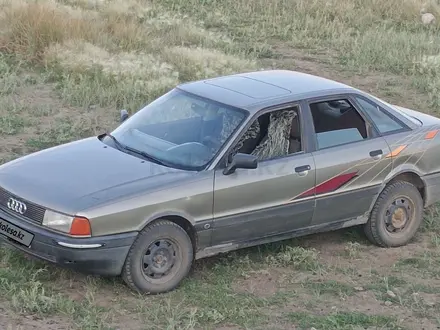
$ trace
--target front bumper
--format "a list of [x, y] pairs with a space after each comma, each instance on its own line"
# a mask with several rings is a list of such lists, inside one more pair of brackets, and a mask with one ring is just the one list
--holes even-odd
[[136, 232], [105, 236], [86, 238], [74, 238], [64, 235], [56, 233], [45, 228], [16, 218], [0, 209], [0, 221], [7, 225], [10, 224], [34, 236], [29, 246], [20, 243], [15, 239], [8, 237], [0, 231], [0, 241], [25, 253], [46, 261], [86, 273], [108, 276], [115, 276], [120, 275], [128, 252], [138, 233]]

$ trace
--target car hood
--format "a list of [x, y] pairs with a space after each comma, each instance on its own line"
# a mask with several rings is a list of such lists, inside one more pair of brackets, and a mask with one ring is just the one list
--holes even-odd
[[178, 170], [156, 164], [125, 153], [104, 144], [96, 136], [48, 149], [25, 156], [0, 166], [0, 187], [23, 199], [40, 205], [50, 209], [70, 214], [74, 214], [87, 208], [125, 196], [146, 193], [159, 189], [168, 184], [177, 184], [181, 181], [197, 174], [197, 172]]

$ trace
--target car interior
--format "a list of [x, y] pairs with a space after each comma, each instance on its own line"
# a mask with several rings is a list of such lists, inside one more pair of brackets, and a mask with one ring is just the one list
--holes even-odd
[[245, 133], [240, 139], [233, 150], [232, 154], [239, 153], [251, 154], [256, 156], [260, 160], [270, 159], [283, 156], [301, 151], [301, 138], [298, 111], [296, 107], [287, 109], [279, 110], [264, 114], [258, 117], [251, 125]]
[[365, 139], [371, 136], [371, 126], [369, 126], [355, 108], [346, 100], [333, 100], [331, 101], [320, 102], [310, 104], [310, 108], [312, 113], [316, 135], [317, 136], [318, 148], [322, 149], [327, 147], [334, 146]]
[[367, 132], [365, 122], [359, 113], [345, 100], [339, 100], [337, 101], [332, 101], [316, 103], [311, 104], [310, 106], [314, 121], [315, 130], [317, 134], [324, 132], [352, 128], [356, 128], [359, 132], [359, 133], [363, 138], [367, 138]]
[[[187, 154], [200, 159], [208, 159], [212, 153], [208, 149], [217, 150], [238, 124], [228, 117], [228, 112], [217, 108], [208, 110], [214, 115], [208, 116], [205, 109], [193, 103], [192, 108], [195, 115], [174, 121], [154, 124], [142, 127], [142, 131], [137, 130], [131, 133], [138, 135], [138, 141], [149, 139], [148, 146], [154, 146], [159, 150], [173, 151], [175, 157], [182, 157]], [[251, 125], [235, 146], [230, 157], [237, 153], [242, 153], [254, 155], [260, 160], [273, 159], [302, 151], [300, 123], [298, 108], [292, 107], [267, 113], [258, 117]], [[362, 140], [371, 136], [371, 128], [348, 100], [341, 99], [311, 103], [310, 106], [319, 149]]]
[[138, 149], [147, 150], [149, 154], [159, 155], [158, 158], [162, 157], [170, 162], [190, 164], [196, 166], [200, 166], [207, 162], [217, 151], [225, 141], [234, 131], [244, 117], [244, 113], [239, 113], [225, 109], [215, 105], [209, 105], [201, 106], [196, 103], [192, 103], [189, 110], [178, 112], [171, 108], [168, 112], [163, 113], [163, 117], [158, 117], [159, 121], [151, 121], [147, 124], [140, 126], [135, 129], [130, 129], [127, 134], [134, 136], [132, 143]]
[[[254, 121], [236, 145], [232, 154], [239, 153], [243, 153], [255, 155], [259, 160], [270, 159], [295, 153], [302, 150], [300, 125], [298, 109], [294, 108], [279, 110], [261, 115], [258, 119]], [[359, 141], [370, 137], [372, 127], [365, 122], [363, 118], [353, 106], [346, 100], [330, 100], [332, 101], [319, 102], [310, 104], [312, 114], [318, 143], [318, 148], [322, 148], [339, 145], [350, 142]]]

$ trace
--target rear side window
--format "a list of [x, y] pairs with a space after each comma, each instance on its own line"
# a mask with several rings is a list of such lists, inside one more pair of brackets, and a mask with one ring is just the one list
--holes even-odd
[[362, 98], [356, 97], [357, 101], [364, 112], [369, 115], [369, 116], [374, 123], [378, 129], [380, 133], [384, 134], [400, 130], [404, 128], [399, 122], [395, 120], [382, 109], [377, 105]]
[[329, 101], [324, 101], [310, 104], [317, 141], [319, 149], [327, 148], [364, 140], [369, 137], [369, 130], [367, 124], [363, 118], [347, 99], [336, 99]]

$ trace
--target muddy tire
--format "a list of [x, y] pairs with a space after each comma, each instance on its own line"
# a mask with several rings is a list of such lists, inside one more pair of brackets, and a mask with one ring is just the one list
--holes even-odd
[[405, 245], [411, 241], [419, 228], [423, 220], [423, 201], [419, 191], [413, 184], [405, 181], [397, 181], [386, 186], [379, 196], [373, 208], [369, 219], [364, 228], [366, 235], [371, 242], [382, 247], [396, 247]]
[[142, 230], [133, 244], [128, 254], [122, 273], [122, 277], [127, 284], [134, 290], [141, 293], [155, 294], [164, 293], [175, 289], [188, 274], [191, 268], [193, 259], [193, 246], [190, 238], [184, 229], [171, 221], [165, 220], [159, 220], [149, 225]]

